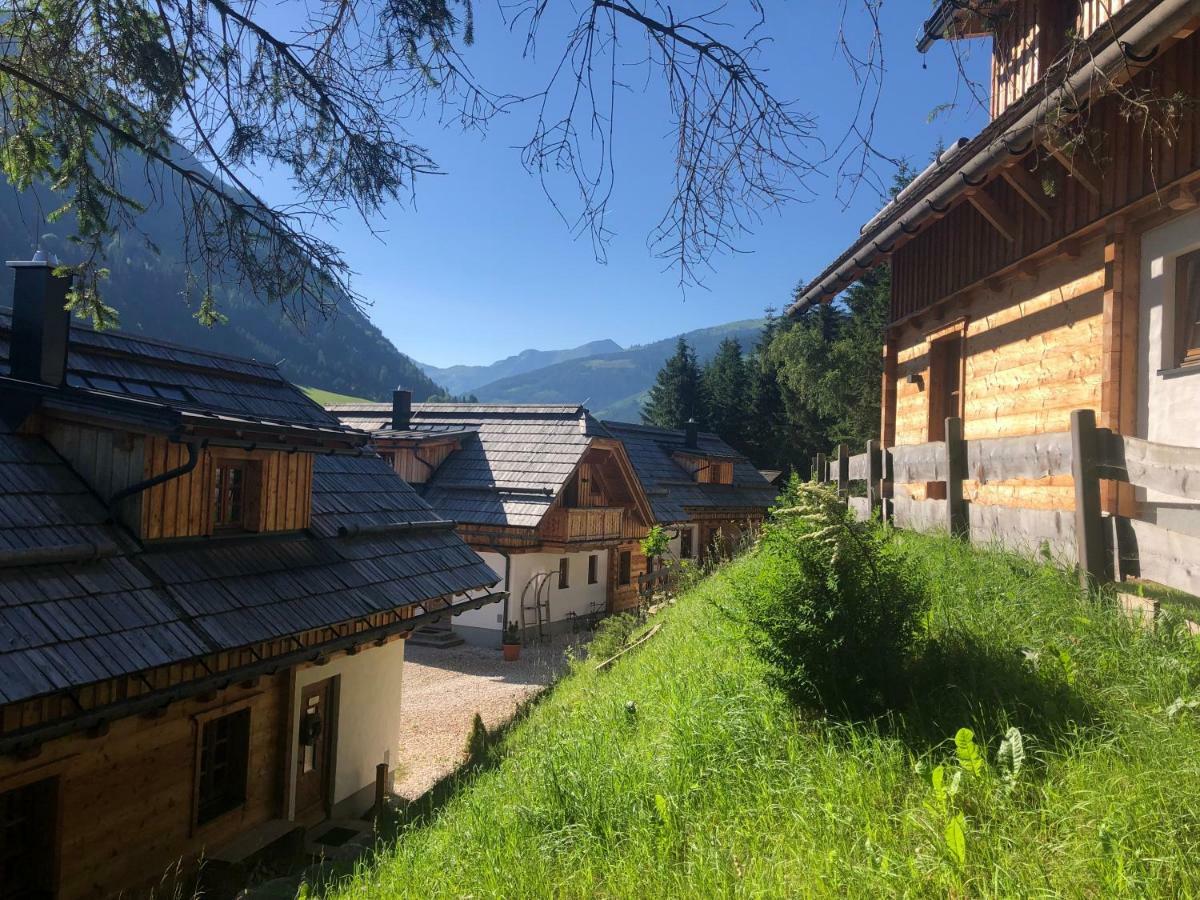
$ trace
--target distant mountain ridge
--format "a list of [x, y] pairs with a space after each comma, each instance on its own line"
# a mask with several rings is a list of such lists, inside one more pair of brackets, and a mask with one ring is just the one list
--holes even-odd
[[[125, 193], [147, 206], [147, 212], [137, 218], [133, 228], [122, 224], [108, 245], [105, 263], [111, 274], [101, 287], [105, 301], [118, 310], [120, 331], [274, 363], [292, 382], [375, 400], [386, 400], [399, 383], [411, 388], [418, 401], [440, 392], [439, 386], [393, 344], [347, 297], [339, 303], [338, 316], [326, 322], [317, 317], [302, 331], [250, 291], [222, 283], [214, 289], [219, 310], [228, 316], [228, 324], [206, 328], [197, 323], [181, 295], [187, 276], [183, 261], [183, 214], [173, 191], [155, 191], [145, 178], [145, 161], [126, 153], [117, 160]], [[78, 255], [67, 239], [73, 224], [71, 217], [53, 224], [45, 223], [45, 212], [61, 205], [63, 199], [40, 187], [19, 193], [10, 188], [0, 192], [0, 246], [6, 259], [29, 257], [39, 247], [69, 262]], [[13, 270], [0, 266], [0, 307], [11, 304]], [[203, 172], [200, 164], [177, 148], [176, 155], [183, 163]]]
[[527, 349], [517, 354], [487, 365], [458, 365], [442, 368], [423, 363], [417, 363], [424, 373], [445, 387], [452, 394], [470, 393], [480, 386], [502, 379], [526, 373], [574, 359], [609, 353], [620, 352], [624, 349], [612, 340], [604, 339], [587, 343], [570, 349], [548, 350]]
[[[665, 361], [675, 350], [678, 336], [618, 351], [574, 358], [481, 385], [471, 390], [482, 402], [586, 403], [593, 412], [604, 418], [639, 422], [641, 404]], [[749, 319], [687, 332], [682, 335], [695, 350], [700, 363], [707, 362], [715, 353], [720, 342], [726, 338], [738, 339], [747, 353], [754, 347], [765, 324], [764, 319]]]

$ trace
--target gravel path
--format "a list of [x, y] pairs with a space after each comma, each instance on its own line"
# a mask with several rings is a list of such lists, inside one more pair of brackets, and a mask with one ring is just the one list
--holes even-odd
[[565, 667], [564, 655], [570, 644], [566, 639], [540, 646], [524, 646], [518, 662], [504, 662], [499, 650], [463, 645], [448, 650], [409, 645], [407, 649], [401, 701], [404, 718], [400, 765], [394, 781], [394, 793], [406, 799], [417, 799], [463, 762], [466, 742], [475, 713], [479, 713], [490, 731], [510, 721], [521, 701], [543, 691]]

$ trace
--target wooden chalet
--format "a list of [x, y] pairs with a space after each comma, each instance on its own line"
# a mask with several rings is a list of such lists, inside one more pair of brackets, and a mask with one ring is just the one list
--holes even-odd
[[175, 866], [204, 854], [206, 873], [236, 868], [305, 825], [370, 809], [381, 767], [397, 764], [404, 637], [435, 603], [450, 601], [472, 607], [502, 599], [486, 590], [496, 576], [435, 512], [353, 433], [285, 381], [274, 366], [124, 335], [71, 327], [64, 306], [67, 283], [39, 259], [15, 264], [14, 312], [0, 312], [0, 899], [135, 896]]
[[621, 422], [605, 421], [604, 426], [623, 444], [652, 507], [656, 523], [667, 528], [671, 535], [671, 555], [677, 560], [694, 559], [703, 561], [711, 555], [728, 555], [750, 534], [760, 527], [770, 506], [775, 502], [778, 491], [751, 462], [714, 434], [700, 432], [694, 423], [682, 431]]
[[[881, 441], [887, 449], [947, 441], [985, 441], [1069, 432], [1072, 410], [1092, 410], [1102, 431], [1176, 446], [1200, 447], [1200, 129], [1200, 3], [1195, 0], [998, 0], [944, 1], [925, 24], [918, 48], [929, 51], [945, 40], [991, 39], [991, 121], [980, 133], [949, 148], [862, 229], [859, 238], [798, 296], [792, 315], [832, 299], [867, 270], [885, 262], [891, 267], [891, 311], [884, 352]], [[1073, 552], [1069, 534], [1075, 500], [1073, 476], [1054, 463], [1020, 478], [980, 476], [988, 468], [977, 458], [963, 487], [973, 529], [987, 519], [991, 536]], [[1102, 483], [1104, 509], [1200, 535], [1195, 503], [1172, 502], [1115, 480]], [[897, 470], [893, 489], [897, 515], [913, 501], [945, 498], [946, 482], [916, 481]], [[947, 435], [947, 421], [961, 422], [962, 435]], [[1035, 469], [1032, 443], [1027, 463], [1009, 468]]]
[[328, 406], [346, 425], [370, 431], [376, 450], [421, 491], [423, 497], [438, 513], [457, 522], [459, 533], [493, 568], [512, 598], [504, 607], [467, 612], [454, 619], [455, 631], [469, 639], [498, 645], [504, 622], [517, 621], [528, 637], [581, 626], [599, 616], [638, 605], [638, 576], [647, 570], [640, 544], [654, 516], [622, 444], [580, 405], [412, 404], [409, 391], [396, 391], [393, 403]]

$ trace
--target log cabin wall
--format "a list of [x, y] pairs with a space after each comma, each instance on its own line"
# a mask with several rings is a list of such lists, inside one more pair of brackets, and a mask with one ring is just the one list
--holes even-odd
[[[1101, 408], [1105, 289], [1104, 240], [1099, 238], [1081, 246], [1077, 259], [1060, 259], [1037, 270], [1033, 277], [1015, 276], [970, 291], [952, 308], [897, 328], [893, 335], [896, 348], [894, 438], [892, 445], [918, 444], [940, 437], [931, 433], [931, 400], [937, 389], [931, 369], [931, 342], [952, 333], [961, 335], [962, 358], [961, 413], [966, 440], [1067, 431], [1071, 409]], [[980, 485], [966, 482], [966, 497], [981, 504], [1059, 509], [1073, 508], [1073, 487], [1069, 475], [1050, 478]], [[903, 485], [896, 492], [924, 499], [925, 485]]]
[[[281, 815], [290, 675], [285, 671], [252, 687], [234, 687], [208, 702], [192, 700], [173, 703], [160, 718], [131, 717], [115, 721], [103, 738], [77, 734], [46, 744], [35, 761], [0, 756], [0, 792], [45, 779], [57, 779], [58, 817], [56, 843], [59, 900], [110, 897], [127, 888], [145, 886], [144, 890], [123, 893], [127, 897], [141, 896], [182, 857], [188, 861], [242, 832]], [[206, 718], [247, 707], [251, 710], [246, 802], [242, 806], [200, 826], [194, 826], [194, 795], [199, 731]]]
[[[106, 500], [115, 492], [144, 478], [144, 440], [143, 435], [46, 418], [41, 429], [42, 435], [101, 499]], [[141, 520], [141, 497], [133, 497], [120, 504], [119, 515], [124, 525], [136, 530]]]
[[[247, 494], [251, 530], [267, 532], [299, 530], [308, 527], [311, 513], [313, 461], [311, 454], [261, 450], [247, 451], [222, 448], [206, 448], [201, 453], [199, 462], [191, 472], [150, 488], [142, 494], [140, 536], [145, 540], [204, 536], [212, 533], [213, 472], [217, 459], [255, 463], [256, 478], [247, 484], [254, 496]], [[158, 436], [146, 436], [143, 478], [149, 478], [183, 465], [187, 459], [187, 447]]]
[[1129, 0], [1012, 0], [994, 31], [991, 70], [990, 111], [993, 119], [1022, 97], [1067, 47], [1069, 38], [1086, 39], [1126, 5]]
[[[636, 609], [640, 602], [638, 578], [647, 572], [647, 561], [638, 541], [626, 541], [608, 552], [609, 562], [609, 612], [616, 613]], [[623, 552], [630, 553], [630, 584], [619, 584], [620, 559]]]
[[[1014, 225], [1015, 240], [1007, 240], [972, 205], [962, 202], [895, 251], [892, 257], [893, 288], [891, 317], [894, 322], [971, 285], [1165, 187], [1200, 168], [1200, 118], [1194, 103], [1183, 104], [1173, 141], [1160, 133], [1145, 133], [1144, 124], [1135, 117], [1123, 117], [1118, 99], [1110, 96], [1094, 104], [1088, 132], [1103, 143], [1096, 156], [1105, 161], [1098, 196], [1083, 186], [1057, 161], [1035, 151], [1020, 164], [1038, 185], [1051, 188], [1043, 203], [1049, 222], [1000, 177], [982, 188]], [[1200, 98], [1200, 31], [1174, 45], [1135, 79], [1135, 86], [1153, 89], [1158, 97], [1180, 92], [1193, 99]]]
[[458, 448], [457, 441], [443, 444], [428, 444], [417, 447], [401, 447], [385, 451], [391, 454], [394, 469], [403, 479], [411, 484], [422, 484], [427, 482], [436, 468]]

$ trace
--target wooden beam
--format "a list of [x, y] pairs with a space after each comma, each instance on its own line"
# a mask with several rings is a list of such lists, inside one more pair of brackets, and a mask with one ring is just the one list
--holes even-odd
[[1077, 259], [1081, 253], [1080, 242], [1078, 238], [1071, 238], [1061, 241], [1056, 248], [1056, 252], [1058, 256], [1071, 260]]
[[1091, 193], [1098, 196], [1101, 192], [1102, 174], [1096, 164], [1081, 151], [1071, 155], [1059, 150], [1052, 150], [1052, 154], [1074, 179], [1083, 187]]
[[1072, 454], [1072, 471], [1075, 493], [1075, 533], [1080, 584], [1082, 591], [1089, 593], [1106, 580], [1105, 553], [1098, 472], [1098, 442], [1094, 410], [1084, 409], [1071, 412]]
[[1174, 190], [1167, 202], [1167, 205], [1170, 209], [1178, 211], [1185, 211], [1193, 209], [1200, 205], [1195, 189], [1191, 184], [1186, 185], [1181, 185]]
[[1005, 212], [988, 193], [981, 190], [967, 194], [968, 201], [1008, 242], [1015, 242], [1018, 234], [1018, 226], [1014, 219]]
[[1046, 196], [1040, 182], [1027, 170], [1019, 162], [1003, 169], [1000, 174], [1019, 196], [1023, 199], [1048, 223], [1052, 223], [1053, 215]]

